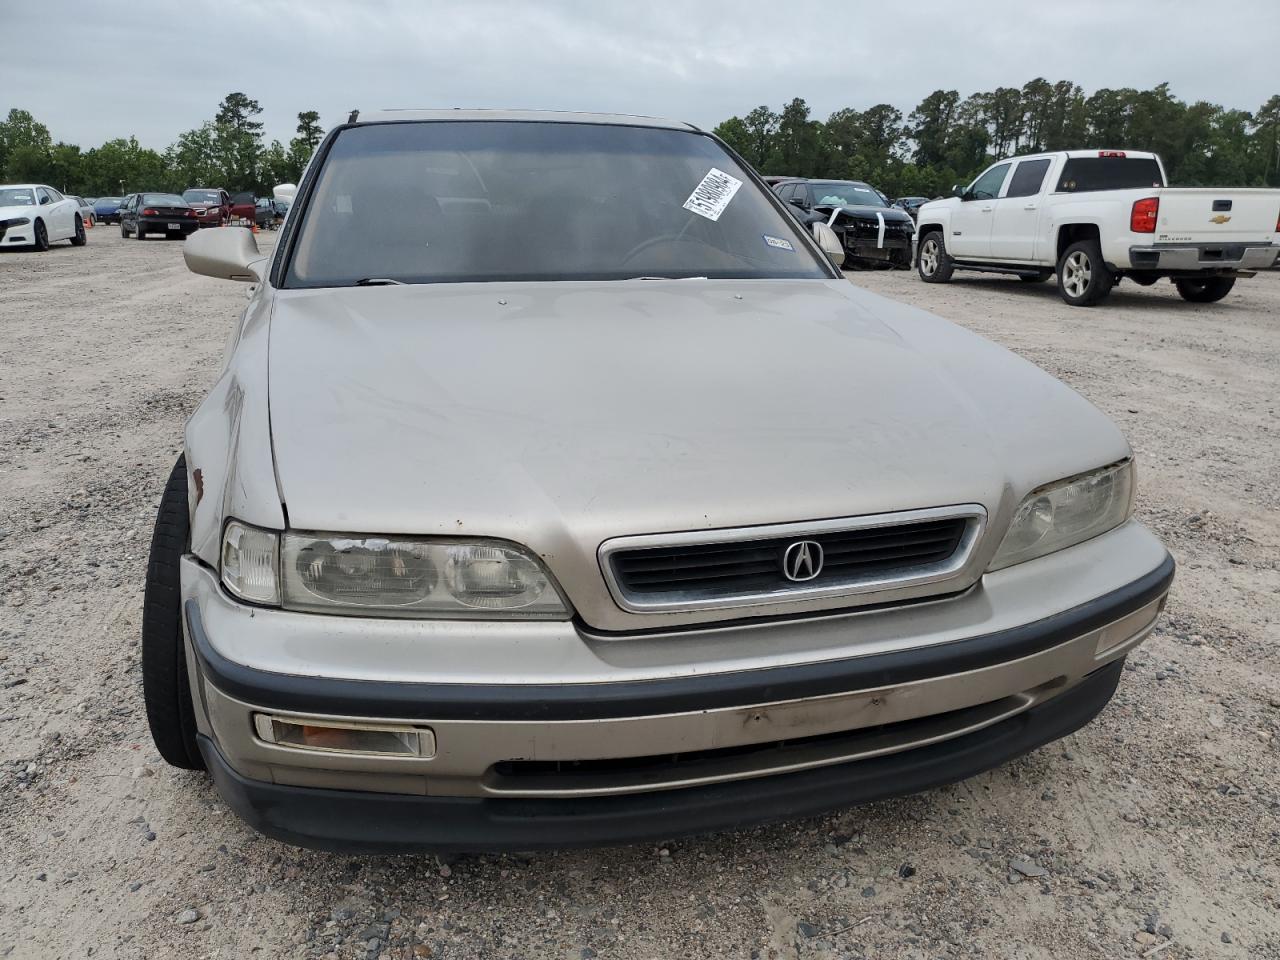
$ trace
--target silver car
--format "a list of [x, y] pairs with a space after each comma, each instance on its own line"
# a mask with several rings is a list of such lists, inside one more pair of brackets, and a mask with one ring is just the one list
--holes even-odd
[[264, 258], [246, 229], [201, 231], [185, 243], [193, 271], [255, 284], [216, 384], [187, 424], [184, 449], [164, 492], [149, 562], [143, 634], [144, 693], [155, 744], [170, 764], [208, 770], [227, 804], [264, 833], [294, 843], [333, 850], [518, 849], [626, 842], [717, 830], [919, 791], [972, 775], [1076, 730], [1106, 706], [1128, 653], [1152, 631], [1174, 575], [1165, 547], [1132, 518], [1135, 484], [1131, 447], [1103, 413], [1035, 366], [945, 320], [860, 290], [831, 265], [831, 234], [806, 232], [756, 175], [715, 137], [684, 124], [625, 116], [448, 111], [369, 115], [335, 128], [315, 153], [273, 255]]

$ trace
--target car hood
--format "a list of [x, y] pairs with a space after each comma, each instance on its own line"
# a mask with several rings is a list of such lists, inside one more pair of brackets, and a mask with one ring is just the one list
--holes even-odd
[[[870, 206], [854, 205], [844, 205], [839, 208], [842, 214], [859, 219], [868, 219], [872, 221], [877, 221], [877, 214], [881, 214], [887, 223], [910, 221], [910, 217], [905, 211], [898, 209]], [[835, 208], [831, 205], [816, 205], [815, 209], [822, 211], [829, 211]]]
[[963, 503], [981, 503], [996, 522], [1033, 486], [1121, 458], [1128, 448], [1108, 420], [1053, 378], [986, 341], [925, 313], [860, 291], [847, 281], [677, 281], [422, 285], [276, 292], [270, 325], [269, 416], [279, 486], [291, 527], [311, 530], [497, 537], [526, 544], [545, 559], [587, 621], [607, 628], [646, 618], [620, 612], [603, 593], [584, 595], [580, 584], [599, 577], [596, 548], [609, 537], [809, 520]]
[[0, 221], [21, 218], [32, 218], [38, 209], [37, 207], [29, 205], [15, 205], [11, 206], [0, 206]]

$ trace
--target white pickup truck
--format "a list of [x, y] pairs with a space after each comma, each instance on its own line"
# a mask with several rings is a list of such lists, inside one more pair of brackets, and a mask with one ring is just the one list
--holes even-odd
[[1024, 281], [1039, 282], [1057, 273], [1060, 294], [1069, 305], [1089, 306], [1102, 301], [1122, 276], [1144, 286], [1169, 277], [1185, 300], [1204, 303], [1222, 300], [1238, 278], [1274, 264], [1280, 251], [1280, 189], [1168, 188], [1162, 163], [1154, 153], [1095, 149], [1038, 154], [998, 161], [952, 197], [921, 205], [917, 219], [917, 271], [924, 282], [945, 283], [959, 269], [1017, 274]]

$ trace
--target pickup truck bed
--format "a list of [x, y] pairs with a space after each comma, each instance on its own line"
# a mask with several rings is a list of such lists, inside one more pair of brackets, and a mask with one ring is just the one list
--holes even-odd
[[1276, 263], [1280, 222], [1280, 190], [1166, 187], [1162, 164], [1155, 154], [1114, 151], [1072, 151], [1015, 158], [995, 164], [954, 197], [922, 205], [918, 216], [917, 267], [925, 282], [946, 282], [957, 269], [1016, 273], [1028, 280], [1043, 280], [1057, 272], [1060, 292], [1068, 303], [1087, 306], [1100, 302], [1123, 277], [1147, 286], [1168, 277], [1188, 301], [1211, 302], [1226, 296], [1236, 279]]

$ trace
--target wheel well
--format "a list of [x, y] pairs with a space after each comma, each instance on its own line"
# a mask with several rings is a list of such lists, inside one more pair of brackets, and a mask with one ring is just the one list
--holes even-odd
[[922, 238], [929, 233], [934, 232], [942, 233], [942, 228], [941, 224], [935, 223], [929, 223], [927, 224], [919, 225], [917, 228], [917, 232], [920, 238]]
[[1096, 240], [1100, 239], [1099, 229], [1096, 224], [1083, 223], [1079, 224], [1067, 224], [1059, 228], [1056, 247], [1056, 259], [1060, 259], [1065, 250], [1075, 243], [1085, 240], [1092, 239]]

